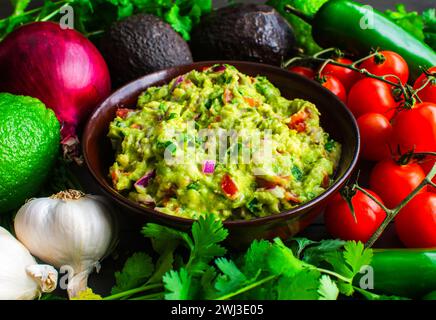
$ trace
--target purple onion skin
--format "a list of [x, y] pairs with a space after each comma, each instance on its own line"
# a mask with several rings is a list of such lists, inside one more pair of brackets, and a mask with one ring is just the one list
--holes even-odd
[[59, 24], [51, 22], [36, 22], [22, 26], [7, 36], [0, 44], [0, 92], [7, 92], [19, 95], [31, 96], [40, 99], [47, 107], [52, 108], [63, 127], [62, 134], [64, 138], [70, 135], [75, 135], [75, 129], [111, 91], [111, 84], [109, 72], [107, 65], [97, 48], [85, 37], [75, 30], [63, 30]]

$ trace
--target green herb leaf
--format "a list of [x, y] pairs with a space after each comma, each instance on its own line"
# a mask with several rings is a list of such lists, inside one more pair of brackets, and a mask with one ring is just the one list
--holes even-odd
[[163, 280], [164, 286], [167, 291], [165, 295], [165, 300], [186, 300], [191, 299], [191, 287], [190, 289], [192, 279], [191, 276], [185, 268], [181, 268], [178, 272], [172, 270], [167, 273], [163, 276]]
[[174, 259], [174, 252], [179, 242], [168, 241], [165, 246], [161, 249], [160, 256], [156, 263], [155, 271], [146, 284], [152, 284], [161, 282], [164, 274], [173, 269]]
[[343, 253], [346, 263], [350, 266], [353, 273], [353, 277], [358, 273], [359, 273], [362, 267], [370, 265], [372, 259], [373, 253], [371, 249], [365, 249], [363, 242], [348, 241], [344, 246], [345, 251]]
[[320, 286], [320, 274], [318, 270], [312, 269], [306, 269], [299, 272], [291, 277], [285, 275], [279, 279], [277, 290], [278, 290], [278, 300], [317, 300], [319, 296], [318, 289]]
[[424, 26], [423, 32], [424, 30], [424, 41], [431, 47], [435, 50], [436, 50], [436, 10], [435, 8], [431, 8], [426, 10], [422, 13], [422, 17]]
[[424, 40], [423, 26], [423, 21], [420, 15], [416, 11], [412, 11], [408, 12], [404, 4], [396, 4], [396, 11], [386, 10], [385, 14], [388, 18], [419, 39]]
[[217, 219], [214, 215], [210, 214], [205, 217], [201, 217], [193, 224], [192, 229], [193, 245], [191, 248], [191, 252], [190, 259], [187, 266], [188, 269], [197, 272], [204, 271], [207, 267], [207, 265], [213, 258], [222, 256], [226, 253], [226, 249], [218, 244], [227, 238], [228, 232], [223, 226], [222, 221]]
[[322, 5], [329, 0], [269, 0], [266, 4], [273, 7], [290, 23], [293, 28], [298, 46], [303, 50], [305, 54], [311, 55], [321, 50], [321, 48], [317, 45], [313, 39], [312, 34], [312, 27], [301, 19], [297, 17], [286, 12], [284, 9], [286, 5], [290, 5], [308, 15], [313, 16], [319, 9]]
[[297, 258], [299, 258], [300, 260], [302, 252], [309, 246], [316, 243], [316, 242], [306, 238], [299, 238], [297, 237], [292, 239], [293, 243], [297, 244], [296, 245], [295, 251]]
[[264, 271], [268, 270], [268, 256], [270, 252], [272, 246], [270, 242], [265, 240], [254, 240], [247, 251], [243, 258], [243, 266], [242, 270], [248, 277], [252, 278], [256, 276], [260, 271]]
[[130, 258], [128, 258], [121, 272], [115, 272], [116, 285], [112, 289], [111, 293], [115, 294], [132, 289], [144, 284], [148, 278], [153, 273], [154, 267], [151, 257], [145, 253], [141, 252], [138, 252], [133, 254]]
[[214, 261], [218, 268], [223, 274], [218, 276], [215, 286], [219, 293], [223, 295], [236, 290], [247, 282], [247, 278], [239, 269], [234, 262], [225, 258], [219, 258]]
[[316, 244], [312, 244], [303, 251], [303, 260], [308, 263], [319, 266], [322, 261], [325, 261], [326, 255], [331, 252], [335, 252], [340, 250], [344, 245], [346, 241], [340, 240], [323, 240], [319, 242], [315, 245]]
[[170, 10], [170, 11], [165, 14], [165, 20], [169, 23], [170, 23], [174, 30], [180, 33], [185, 40], [190, 40], [190, 36], [189, 34], [192, 28], [192, 22], [189, 16], [181, 16], [179, 7], [178, 7], [176, 3]]
[[318, 289], [319, 299], [320, 300], [336, 300], [338, 296], [339, 292], [339, 290], [335, 282], [327, 275], [322, 275], [320, 279], [320, 285]]
[[169, 242], [177, 243], [181, 240], [185, 242], [188, 246], [188, 247], [192, 246], [192, 241], [187, 233], [176, 230], [159, 225], [158, 224], [148, 223], [143, 228], [141, 232], [145, 237], [152, 239], [152, 243], [153, 247], [156, 252], [160, 253], [164, 252], [165, 248], [168, 246]]
[[286, 247], [280, 239], [276, 238], [268, 256], [268, 265], [270, 270], [273, 274], [280, 275], [284, 275], [290, 278], [300, 272], [307, 265], [302, 261], [297, 259], [293, 254], [292, 250]]

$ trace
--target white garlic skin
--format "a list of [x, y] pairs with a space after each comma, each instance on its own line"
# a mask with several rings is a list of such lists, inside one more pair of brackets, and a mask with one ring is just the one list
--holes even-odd
[[56, 288], [57, 278], [57, 272], [52, 267], [37, 265], [36, 261], [25, 247], [6, 230], [0, 226], [0, 300], [32, 300], [40, 296], [41, 292], [51, 292]]
[[91, 272], [93, 268], [97, 266], [99, 261], [106, 256], [113, 247], [115, 240], [115, 225], [111, 207], [103, 197], [97, 196], [84, 195], [77, 199], [39, 198], [28, 201], [17, 213], [14, 224], [16, 236], [29, 250], [35, 256], [43, 261], [56, 267], [69, 266], [73, 268], [75, 274], [83, 272]]

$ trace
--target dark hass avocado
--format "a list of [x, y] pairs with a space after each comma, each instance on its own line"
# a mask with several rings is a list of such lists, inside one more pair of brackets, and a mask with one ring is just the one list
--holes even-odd
[[235, 6], [226, 7], [217, 10], [202, 19], [201, 23], [193, 30], [191, 43], [191, 47], [195, 60], [217, 60], [221, 59], [230, 60], [242, 60], [266, 63], [276, 65], [280, 65], [285, 58], [292, 53], [295, 40], [292, 28], [287, 22], [276, 10], [269, 6], [264, 5], [246, 4], [240, 4]]
[[101, 40], [100, 47], [102, 53], [108, 64], [114, 84], [119, 86], [129, 82], [147, 74], [170, 67], [192, 63], [192, 55], [188, 45], [178, 33], [173, 30], [171, 26], [153, 15], [148, 15], [142, 14], [132, 16], [124, 20], [114, 23], [106, 33]]

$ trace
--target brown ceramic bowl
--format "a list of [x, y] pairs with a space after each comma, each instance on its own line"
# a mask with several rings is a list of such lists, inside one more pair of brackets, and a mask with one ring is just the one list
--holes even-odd
[[123, 209], [143, 216], [145, 220], [184, 230], [189, 229], [194, 220], [164, 214], [138, 205], [114, 190], [108, 178], [109, 168], [114, 161], [114, 153], [107, 135], [109, 124], [115, 117], [116, 110], [119, 106], [134, 108], [139, 94], [151, 86], [159, 86], [167, 83], [176, 76], [186, 73], [194, 69], [200, 70], [204, 67], [219, 63], [225, 63], [232, 64], [242, 72], [251, 76], [264, 75], [276, 86], [280, 89], [283, 96], [287, 98], [302, 98], [316, 104], [321, 113], [321, 125], [334, 139], [342, 144], [342, 157], [336, 173], [333, 185], [325, 192], [311, 201], [293, 209], [278, 214], [246, 221], [232, 221], [224, 222], [225, 227], [230, 231], [230, 243], [236, 246], [242, 246], [256, 239], [263, 238], [270, 239], [276, 236], [287, 237], [295, 235], [310, 224], [323, 210], [327, 201], [344, 183], [351, 174], [356, 164], [359, 152], [360, 141], [358, 129], [355, 119], [342, 102], [335, 95], [315, 82], [298, 75], [273, 66], [246, 62], [226, 61], [214, 61], [210, 62], [200, 62], [189, 65], [172, 68], [147, 75], [121, 88], [104, 101], [95, 111], [87, 123], [83, 137], [83, 152], [86, 163], [91, 173], [105, 192], [119, 203]]

